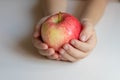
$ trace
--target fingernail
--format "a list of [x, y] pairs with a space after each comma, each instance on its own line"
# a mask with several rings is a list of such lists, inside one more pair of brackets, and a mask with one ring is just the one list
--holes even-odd
[[71, 44], [75, 44], [75, 40], [73, 40], [72, 39]]
[[65, 51], [62, 49], [58, 52], [60, 52], [60, 54], [64, 54]]
[[69, 48], [68, 44], [67, 44], [62, 47], [66, 50]]
[[84, 34], [82, 37], [81, 35], [81, 40], [84, 41], [86, 41], [86, 37], [87, 38]]

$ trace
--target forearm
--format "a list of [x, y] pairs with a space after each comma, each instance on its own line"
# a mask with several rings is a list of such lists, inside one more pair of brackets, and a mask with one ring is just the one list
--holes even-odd
[[47, 10], [45, 10], [47, 14], [47, 15], [55, 13], [61, 11], [62, 12], [66, 12], [67, 2], [67, 0], [61, 0], [63, 1], [59, 0], [45, 0], [45, 3], [47, 7]]
[[103, 14], [108, 1], [106, 0], [88, 0], [88, 3], [87, 1], [86, 6], [81, 16], [81, 21], [84, 17], [84, 20], [86, 18], [87, 19], [94, 25], [99, 21]]

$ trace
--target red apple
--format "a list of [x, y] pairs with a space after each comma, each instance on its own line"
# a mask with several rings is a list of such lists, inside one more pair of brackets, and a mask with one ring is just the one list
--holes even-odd
[[66, 43], [67, 43], [71, 42], [69, 41], [73, 39], [78, 39], [79, 36], [81, 31], [81, 25], [79, 21], [73, 16], [67, 13], [60, 12], [60, 13], [55, 14], [51, 16], [46, 20], [45, 20], [41, 26], [41, 37], [44, 42], [48, 44], [48, 46], [53, 48], [57, 51]]

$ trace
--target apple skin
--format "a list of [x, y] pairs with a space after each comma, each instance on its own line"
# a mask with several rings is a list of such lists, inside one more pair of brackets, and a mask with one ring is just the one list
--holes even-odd
[[81, 25], [81, 23], [73, 16], [67, 13], [60, 12], [60, 13], [55, 14], [51, 16], [46, 20], [45, 20], [41, 26], [41, 31], [40, 29], [41, 33], [40, 31], [41, 35], [41, 37], [44, 43], [45, 42], [47, 45], [48, 43], [48, 46], [55, 49], [55, 51], [59, 51], [60, 48], [65, 44], [70, 42], [70, 40], [74, 39], [78, 39], [82, 28]]

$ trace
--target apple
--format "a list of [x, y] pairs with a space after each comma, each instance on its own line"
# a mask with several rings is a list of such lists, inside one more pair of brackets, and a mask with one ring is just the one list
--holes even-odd
[[70, 40], [74, 39], [78, 39], [81, 31], [81, 24], [78, 19], [73, 16], [70, 14], [62, 12], [58, 12], [60, 13], [57, 13], [51, 16], [44, 21], [41, 25], [40, 34], [41, 32], [41, 37], [44, 43], [45, 42], [47, 45], [48, 43], [48, 46], [55, 49], [55, 51], [59, 51], [60, 48], [65, 44], [70, 42]]

